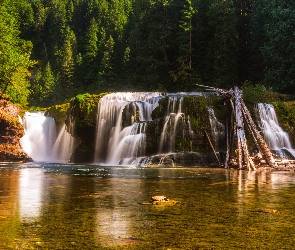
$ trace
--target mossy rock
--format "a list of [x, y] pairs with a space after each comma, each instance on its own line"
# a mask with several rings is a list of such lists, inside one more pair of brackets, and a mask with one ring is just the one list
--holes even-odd
[[295, 101], [283, 101], [285, 102], [279, 101], [278, 101], [270, 103], [274, 106], [279, 123], [283, 128], [289, 135], [292, 142], [293, 146], [295, 145]]
[[143, 202], [139, 204], [144, 205], [149, 205], [164, 206], [162, 207], [167, 206], [173, 206], [177, 204], [179, 204], [179, 202], [175, 200], [171, 200], [163, 202], [161, 201], [157, 201]]
[[[210, 122], [208, 114], [208, 106], [214, 107], [217, 119], [225, 123], [226, 120], [230, 113], [229, 103], [226, 103], [223, 98], [216, 96], [211, 96], [207, 97], [201, 96], [183, 96], [182, 110], [182, 114], [176, 126], [172, 123], [167, 123], [166, 126], [167, 135], [165, 135], [168, 141], [170, 140], [172, 131], [176, 131], [174, 140], [175, 142], [174, 150], [177, 152], [189, 151], [200, 152], [207, 152], [212, 150], [209, 142], [204, 131], [210, 131]], [[146, 133], [146, 151], [147, 155], [152, 155], [157, 153], [160, 145], [160, 140], [165, 121], [165, 116], [169, 113], [168, 108], [169, 97], [168, 96], [161, 99], [157, 108], [153, 111], [152, 116], [153, 120], [147, 124]], [[170, 148], [167, 142], [165, 142], [166, 147], [162, 148], [162, 152], [169, 152]], [[180, 99], [178, 99], [174, 106], [178, 107]]]
[[62, 104], [53, 106], [50, 107], [45, 110], [45, 114], [46, 116], [50, 116], [54, 118], [56, 122], [60, 124], [64, 124], [67, 118], [67, 115], [69, 111], [70, 105], [70, 103], [66, 103]]
[[83, 94], [80, 94], [73, 98], [71, 100], [70, 114], [73, 116], [77, 126], [82, 127], [85, 125], [88, 126], [96, 126], [96, 119], [97, 109], [98, 103], [103, 96], [107, 94], [108, 93], [92, 94], [87, 93]]
[[98, 103], [103, 96], [108, 93], [94, 94], [90, 94], [86, 93], [84, 94], [80, 94], [72, 98], [69, 103], [66, 103], [50, 107], [45, 110], [45, 114], [50, 116], [54, 118], [57, 123], [62, 124], [66, 123], [68, 126], [70, 122], [75, 122], [75, 130], [70, 132], [73, 136], [77, 138], [80, 142], [79, 146], [76, 148], [74, 153], [75, 159], [72, 159], [76, 162], [93, 162], [92, 156], [94, 155], [95, 145], [96, 121], [97, 109]]

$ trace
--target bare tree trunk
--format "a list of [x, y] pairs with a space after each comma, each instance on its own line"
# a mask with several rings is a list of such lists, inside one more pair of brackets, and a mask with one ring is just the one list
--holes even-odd
[[[276, 167], [277, 165], [269, 148], [264, 139], [258, 130], [256, 125], [253, 120], [250, 113], [245, 104], [241, 96], [241, 92], [238, 87], [235, 87], [234, 90], [225, 90], [203, 85], [195, 84], [198, 86], [204, 87], [211, 91], [215, 91], [225, 97], [228, 97], [231, 105], [234, 112], [235, 121], [232, 126], [237, 139], [236, 148], [236, 155], [238, 159], [238, 164], [239, 168], [243, 168], [243, 162], [248, 169], [256, 169], [254, 162], [250, 156], [247, 144], [244, 127], [244, 120], [255, 143], [257, 148], [269, 166]], [[234, 146], [232, 144], [229, 149], [232, 150]], [[234, 95], [235, 99], [235, 104], [232, 99]], [[233, 143], [233, 140], [230, 142]], [[227, 143], [228, 145], [228, 138]]]
[[276, 166], [275, 161], [271, 152], [269, 148], [264, 139], [258, 130], [256, 125], [253, 120], [249, 111], [244, 103], [243, 99], [242, 101], [241, 99], [242, 110], [244, 115], [246, 119], [246, 121], [250, 129], [249, 129], [253, 137], [254, 141], [258, 144], [257, 147], [260, 152], [264, 157], [267, 163], [268, 164], [272, 167], [274, 167]]
[[223, 164], [221, 164], [216, 151], [215, 150], [210, 138], [206, 130], [205, 133], [209, 142], [212, 149], [216, 158], [220, 168], [222, 165]]
[[224, 167], [227, 168], [228, 168], [228, 164], [230, 155], [229, 137], [229, 130], [230, 132], [229, 128], [228, 119], [226, 119], [226, 158], [224, 163]]
[[238, 159], [239, 169], [243, 168], [243, 160], [246, 165], [247, 169], [250, 169], [255, 170], [256, 168], [249, 154], [246, 137], [245, 135], [242, 106], [241, 100], [241, 95], [240, 91], [237, 86], [234, 88], [235, 98], [235, 114], [237, 126], [237, 141]]

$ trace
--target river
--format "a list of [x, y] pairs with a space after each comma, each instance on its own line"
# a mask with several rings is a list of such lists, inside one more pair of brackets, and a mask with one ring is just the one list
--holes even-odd
[[[210, 168], [148, 168], [118, 167], [87, 165], [37, 164], [34, 163], [14, 164], [0, 163], [0, 249], [294, 249], [295, 242], [295, 172], [272, 172], [266, 169], [253, 172]], [[178, 203], [169, 203], [162, 205], [145, 204], [155, 195], [164, 195]]]

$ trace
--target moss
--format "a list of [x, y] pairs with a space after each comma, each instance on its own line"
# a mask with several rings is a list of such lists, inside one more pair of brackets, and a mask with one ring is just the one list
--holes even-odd
[[253, 85], [248, 82], [246, 82], [242, 87], [243, 99], [246, 105], [251, 107], [255, 105], [255, 104], [259, 102], [264, 103], [269, 103], [279, 101], [289, 101], [294, 100], [294, 96], [292, 95], [283, 94], [276, 92], [272, 91], [271, 89], [267, 89], [263, 84], [259, 84]]
[[80, 145], [76, 149], [74, 154], [75, 156], [75, 162], [93, 162], [93, 159], [95, 147], [96, 125], [97, 106], [99, 101], [106, 93], [96, 94], [91, 94], [85, 93], [87, 94], [80, 94], [75, 97], [71, 99], [70, 105], [69, 116], [73, 118], [75, 122], [75, 136], [80, 139]]
[[[182, 116], [178, 118], [178, 122], [176, 126], [175, 143], [175, 147], [173, 146], [176, 152], [192, 151], [199, 152], [206, 152], [211, 151], [210, 145], [204, 131], [210, 130], [210, 123], [208, 115], [208, 107], [213, 105], [218, 112], [221, 119], [226, 120], [227, 111], [226, 113], [227, 108], [223, 99], [218, 97], [210, 97], [206, 98], [201, 96], [183, 96], [182, 111]], [[169, 97], [165, 97], [159, 101], [159, 105], [152, 113], [153, 121], [148, 123], [146, 134], [146, 150], [147, 156], [158, 152], [162, 130], [164, 126], [166, 116], [168, 112], [167, 110], [168, 106]], [[171, 120], [166, 124], [166, 137], [167, 142], [165, 142], [166, 148], [162, 148], [162, 152], [169, 152], [170, 149], [168, 144], [172, 137], [175, 129], [174, 119], [170, 117]], [[179, 99], [176, 104], [178, 108]]]
[[64, 124], [67, 118], [67, 115], [70, 107], [70, 103], [66, 103], [64, 104], [52, 106], [46, 109], [45, 111], [45, 115], [47, 115], [53, 117], [57, 123], [58, 122], [60, 124]]
[[94, 94], [89, 94], [87, 93], [83, 94], [79, 94], [71, 99], [70, 102], [50, 107], [45, 110], [45, 114], [52, 116], [60, 125], [66, 123], [67, 125], [74, 120], [75, 126], [75, 131], [71, 131], [72, 135], [78, 138], [80, 142], [74, 153], [75, 157], [74, 161], [79, 162], [90, 162], [93, 160], [89, 158], [91, 158], [95, 149], [96, 118], [97, 112], [97, 108], [99, 100], [108, 93]]
[[280, 126], [282, 126], [285, 131], [289, 134], [292, 141], [293, 145], [295, 145], [295, 101], [285, 101], [283, 102], [279, 101], [278, 101], [270, 103], [274, 106], [276, 113]]
[[94, 94], [90, 94], [86, 93], [84, 94], [80, 94], [75, 97], [71, 99], [71, 108], [70, 112], [71, 114], [74, 118], [77, 126], [96, 126], [96, 120], [97, 106], [99, 101], [103, 96], [107, 94], [108, 93]]

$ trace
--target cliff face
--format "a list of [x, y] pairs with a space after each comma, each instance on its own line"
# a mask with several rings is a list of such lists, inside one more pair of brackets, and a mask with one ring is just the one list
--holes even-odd
[[21, 112], [22, 114], [22, 110], [16, 106], [8, 103], [8, 99], [6, 98], [0, 93], [0, 162], [9, 162], [26, 161], [30, 159], [22, 149], [20, 145], [20, 138], [24, 135], [24, 131], [22, 125], [19, 120], [18, 116]]

